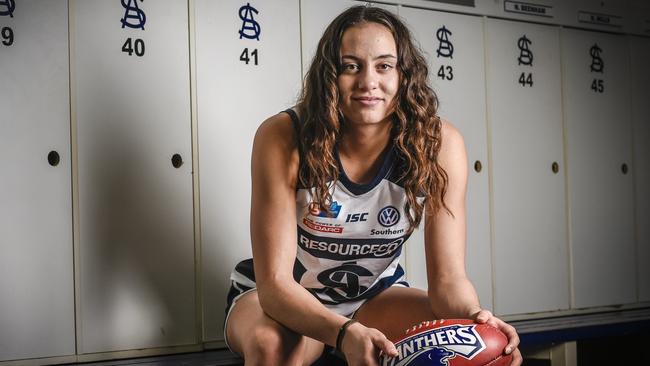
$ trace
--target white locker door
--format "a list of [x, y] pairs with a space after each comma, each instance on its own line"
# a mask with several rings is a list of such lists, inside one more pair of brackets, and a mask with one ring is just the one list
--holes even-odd
[[196, 343], [195, 276], [194, 257], [191, 130], [189, 73], [188, 4], [183, 0], [149, 1], [121, 0], [74, 1], [74, 69], [78, 134], [78, 161], [80, 241], [79, 286], [79, 353], [86, 353], [192, 344]]
[[636, 301], [636, 266], [633, 219], [633, 179], [631, 174], [632, 150], [631, 102], [629, 70], [629, 48], [625, 37], [601, 33], [562, 29], [563, 92], [568, 164], [567, 168], [570, 221], [570, 243], [571, 247], [574, 308], [631, 303]]
[[3, 158], [0, 170], [0, 361], [5, 360], [70, 355], [75, 354], [72, 230], [72, 214], [69, 99], [68, 38], [68, 12], [67, 1], [18, 0], [0, 2], [0, 78], [0, 154]]
[[300, 33], [298, 0], [281, 0], [223, 1], [197, 0], [195, 4], [196, 30], [196, 59], [201, 205], [202, 277], [204, 324], [204, 336], [207, 341], [223, 341], [223, 327], [227, 293], [230, 285], [229, 276], [236, 263], [251, 256], [249, 228], [250, 196], [251, 192], [250, 167], [252, 143], [256, 129], [266, 118], [294, 105], [300, 88]]
[[[399, 13], [408, 24], [416, 40], [420, 45], [428, 61], [430, 82], [440, 101], [439, 116], [448, 120], [460, 130], [464, 137], [468, 158], [468, 169], [469, 173], [466, 203], [467, 224], [466, 263], [467, 272], [478, 293], [482, 306], [492, 310], [492, 275], [490, 240], [489, 201], [486, 110], [483, 31], [483, 22], [480, 17], [459, 15], [402, 7]], [[422, 232], [418, 232], [409, 242], [406, 250], [409, 280], [413, 286], [427, 289], [427, 277]]]
[[495, 288], [495, 310], [500, 314], [512, 314], [569, 309], [570, 291], [566, 212], [561, 88], [561, 70], [559, 28], [490, 19], [487, 23], [486, 33], [489, 115], [491, 138]]
[[650, 224], [650, 175], [650, 71], [648, 67], [650, 63], [650, 39], [638, 37], [630, 37], [631, 61], [631, 74], [636, 76], [632, 78], [634, 149], [634, 160], [635, 188], [637, 252], [638, 277], [639, 282], [638, 302], [650, 301]]

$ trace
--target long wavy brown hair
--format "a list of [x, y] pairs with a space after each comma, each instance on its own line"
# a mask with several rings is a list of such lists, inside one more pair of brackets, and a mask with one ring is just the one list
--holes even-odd
[[[428, 69], [426, 61], [420, 50], [414, 45], [410, 31], [395, 15], [383, 9], [369, 6], [355, 6], [348, 9], [335, 18], [327, 28], [319, 42], [316, 52], [305, 78], [302, 92], [297, 107], [303, 121], [298, 138], [298, 144], [301, 156], [299, 174], [300, 186], [313, 188], [312, 199], [324, 211], [328, 211], [332, 199], [330, 188], [339, 178], [339, 167], [334, 154], [335, 148], [342, 135], [342, 126], [345, 122], [339, 107], [339, 95], [337, 80], [341, 67], [340, 51], [343, 34], [349, 28], [363, 23], [372, 22], [385, 26], [391, 31], [397, 46], [397, 67], [400, 83], [392, 114], [393, 124], [391, 130], [393, 142], [402, 165], [400, 184], [404, 186], [407, 197], [406, 210], [411, 231], [420, 224], [425, 207], [429, 213], [435, 213], [442, 207], [449, 211], [443, 200], [448, 182], [447, 174], [437, 162], [441, 144], [441, 119], [437, 116], [438, 100], [436, 94], [428, 84]], [[417, 201], [417, 196], [424, 196], [424, 202]]]

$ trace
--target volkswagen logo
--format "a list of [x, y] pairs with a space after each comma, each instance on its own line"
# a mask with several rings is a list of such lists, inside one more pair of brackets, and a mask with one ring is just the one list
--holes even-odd
[[389, 227], [393, 226], [399, 222], [400, 218], [400, 213], [395, 207], [391, 206], [387, 206], [387, 207], [382, 208], [378, 215], [378, 220], [381, 225], [385, 227]]

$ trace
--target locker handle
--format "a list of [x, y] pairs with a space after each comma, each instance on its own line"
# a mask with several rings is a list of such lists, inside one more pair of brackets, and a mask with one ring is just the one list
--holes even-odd
[[174, 154], [171, 159], [172, 165], [175, 168], [180, 168], [183, 164], [183, 160], [180, 154]]
[[621, 170], [624, 175], [626, 175], [628, 172], [628, 165], [625, 163], [623, 163], [621, 167]]
[[50, 151], [48, 154], [47, 159], [49, 164], [54, 167], [58, 165], [60, 162], [60, 156], [57, 151]]
[[480, 173], [482, 170], [482, 165], [480, 161], [478, 159], [476, 162], [475, 160], [474, 166], [474, 170], [478, 173]]
[[552, 169], [553, 173], [557, 174], [559, 171], [559, 164], [557, 162], [553, 162], [552, 165]]

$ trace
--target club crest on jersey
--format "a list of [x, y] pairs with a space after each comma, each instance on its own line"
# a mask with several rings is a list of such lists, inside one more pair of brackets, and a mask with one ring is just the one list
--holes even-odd
[[399, 354], [396, 358], [385, 358], [381, 366], [402, 366], [404, 365], [415, 366], [421, 365], [426, 366], [430, 365], [449, 366], [449, 360], [459, 356], [467, 359], [471, 359], [487, 347], [473, 325], [460, 325], [456, 324], [445, 327], [429, 330], [411, 336], [395, 344]]
[[337, 218], [343, 206], [336, 201], [333, 201], [330, 206], [330, 213], [320, 210], [319, 206], [316, 202], [311, 202], [309, 206], [309, 213], [314, 216], [322, 217], [327, 218]]

